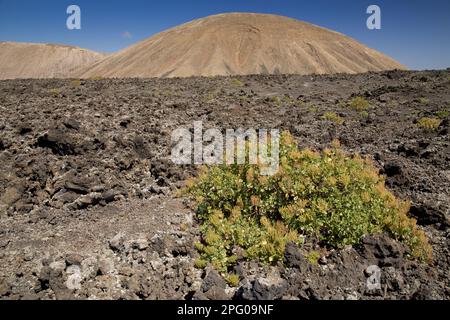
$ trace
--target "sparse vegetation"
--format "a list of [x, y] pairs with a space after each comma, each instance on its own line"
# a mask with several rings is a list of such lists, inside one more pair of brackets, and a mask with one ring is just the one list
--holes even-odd
[[346, 102], [341, 100], [342, 101], [339, 101], [337, 105], [338, 105], [339, 108], [346, 108], [348, 105]]
[[216, 97], [217, 93], [216, 91], [209, 91], [208, 93], [203, 96], [203, 101], [207, 103], [210, 103], [214, 101]]
[[307, 259], [310, 264], [314, 265], [318, 265], [318, 262], [320, 258], [320, 253], [316, 251], [312, 250], [314, 251], [309, 252], [307, 256]]
[[162, 93], [163, 96], [166, 97], [172, 97], [174, 94], [173, 90], [169, 88], [167, 89], [165, 89]]
[[288, 94], [284, 95], [282, 101], [285, 105], [292, 106], [296, 104], [296, 100], [292, 98], [288, 95], [286, 95]]
[[430, 100], [424, 97], [422, 97], [418, 99], [419, 103], [424, 105], [428, 105], [430, 102]]
[[342, 125], [344, 123], [344, 119], [340, 116], [338, 115], [334, 112], [325, 112], [324, 116], [323, 114], [323, 119], [325, 119], [337, 124]]
[[449, 117], [450, 115], [450, 110], [448, 109], [442, 109], [440, 110], [435, 113], [436, 117], [437, 117], [441, 119], [445, 119]]
[[308, 111], [312, 113], [318, 113], [319, 111], [319, 107], [315, 105], [311, 105], [311, 103], [308, 108]]
[[278, 107], [281, 107], [282, 103], [282, 99], [281, 101], [280, 97], [276, 96], [272, 96], [271, 98], [270, 96], [270, 101]]
[[73, 79], [75, 80], [71, 80], [70, 85], [71, 83], [71, 86], [77, 87], [81, 85], [81, 80], [79, 79]]
[[48, 91], [50, 94], [57, 95], [61, 93], [62, 91], [62, 89], [60, 88], [51, 88], [53, 89], [49, 89]]
[[241, 87], [245, 85], [242, 81], [236, 78], [232, 78], [234, 79], [231, 79], [231, 84], [238, 87]]
[[293, 138], [287, 133], [282, 133], [280, 149], [280, 169], [274, 176], [266, 177], [260, 175], [261, 165], [226, 165], [205, 167], [199, 176], [189, 181], [184, 192], [196, 200], [198, 217], [201, 221], [202, 242], [195, 245], [200, 253], [202, 262], [196, 265], [204, 265], [208, 262], [221, 272], [226, 272], [240, 259], [257, 259], [263, 263], [269, 264], [282, 261], [286, 243], [293, 241], [301, 245], [306, 237], [318, 238], [322, 244], [338, 248], [359, 243], [364, 235], [385, 232], [392, 237], [409, 245], [411, 256], [424, 260], [431, 259], [431, 249], [423, 232], [417, 228], [415, 220], [408, 217], [409, 203], [395, 198], [393, 194], [386, 189], [384, 181], [370, 160], [362, 158], [358, 155], [351, 156], [342, 151], [337, 143], [331, 148], [319, 153], [308, 149], [299, 151]]
[[364, 111], [360, 112], [361, 117], [366, 118], [367, 118], [369, 117], [369, 113], [367, 111]]
[[352, 109], [359, 112], [365, 111], [369, 108], [370, 104], [369, 103], [365, 98], [358, 96], [350, 101], [349, 106]]
[[422, 117], [424, 118], [419, 119], [417, 123], [418, 127], [427, 131], [436, 131], [439, 127], [442, 122], [442, 120], [438, 118]]

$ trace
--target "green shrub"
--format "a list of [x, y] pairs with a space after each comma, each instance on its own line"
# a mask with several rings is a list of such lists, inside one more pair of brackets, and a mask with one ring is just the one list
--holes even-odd
[[364, 111], [366, 111], [369, 107], [370, 105], [368, 101], [362, 97], [356, 97], [350, 101], [349, 106], [352, 109], [359, 112]]
[[441, 125], [442, 121], [441, 119], [435, 118], [424, 117], [420, 119], [419, 119], [417, 123], [418, 127], [427, 131], [436, 131], [439, 127]]
[[323, 119], [325, 119], [337, 124], [342, 125], [344, 123], [344, 119], [335, 113], [333, 112], [325, 112], [324, 116], [323, 114]]
[[322, 244], [338, 248], [359, 243], [364, 235], [384, 232], [396, 239], [409, 245], [412, 256], [424, 260], [431, 259], [431, 250], [424, 233], [417, 228], [414, 220], [408, 217], [409, 203], [396, 199], [385, 187], [384, 180], [370, 161], [357, 155], [351, 156], [346, 154], [336, 145], [321, 152], [315, 152], [307, 149], [299, 151], [290, 133], [283, 133], [280, 142], [280, 168], [274, 176], [260, 176], [261, 165], [224, 165], [205, 167], [198, 177], [189, 181], [185, 190], [197, 202], [197, 215], [201, 222], [202, 243], [197, 245], [202, 260], [210, 262], [213, 266], [222, 272], [226, 272], [239, 259], [257, 259], [264, 263], [282, 262], [286, 243], [293, 241], [300, 245], [306, 236], [320, 240]]

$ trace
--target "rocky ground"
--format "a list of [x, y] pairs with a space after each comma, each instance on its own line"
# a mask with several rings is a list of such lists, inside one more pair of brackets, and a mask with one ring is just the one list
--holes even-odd
[[[26, 80], [0, 81], [0, 299], [355, 299], [450, 299], [449, 268], [450, 158], [449, 119], [444, 110], [450, 110], [450, 70], [430, 72], [408, 72], [398, 71], [357, 75], [309, 76], [259, 76], [174, 79], [58, 80]], [[336, 250], [287, 246], [284, 265], [262, 266], [255, 262], [240, 262], [235, 269], [241, 280], [238, 288], [230, 288], [214, 270], [193, 268], [197, 254], [192, 244], [199, 239], [195, 214], [189, 201], [174, 195], [185, 179], [196, 172], [196, 166], [177, 166], [170, 162], [171, 131], [180, 127], [192, 127], [195, 120], [202, 120], [205, 128], [275, 128], [289, 130], [298, 140], [300, 145], [320, 149], [338, 138], [344, 149], [371, 157], [386, 177], [388, 187], [398, 196], [412, 202], [411, 213], [428, 235], [434, 251], [434, 260], [429, 266], [408, 260], [402, 245], [382, 235], [367, 236], [359, 247]], [[375, 264], [381, 268], [381, 290], [367, 290], [368, 267]], [[418, 119], [437, 115], [444, 119], [436, 131], [425, 131], [417, 125]], [[358, 112], [343, 105], [357, 95], [371, 102], [366, 112]], [[315, 249], [322, 253], [318, 264], [310, 263], [302, 253]], [[344, 122], [326, 120], [322, 115], [334, 111]]]

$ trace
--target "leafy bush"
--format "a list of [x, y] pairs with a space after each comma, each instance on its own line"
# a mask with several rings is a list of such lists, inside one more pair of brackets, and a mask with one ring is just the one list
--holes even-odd
[[418, 126], [423, 129], [427, 131], [436, 131], [439, 127], [441, 125], [442, 121], [441, 119], [435, 118], [424, 117], [420, 119], [419, 119], [417, 123]]
[[349, 106], [352, 109], [359, 112], [364, 111], [366, 111], [369, 107], [370, 105], [368, 101], [362, 97], [356, 97], [350, 101]]
[[370, 160], [362, 158], [358, 155], [351, 156], [344, 153], [336, 143], [332, 148], [317, 153], [308, 149], [299, 151], [290, 133], [282, 133], [280, 144], [280, 168], [274, 176], [260, 176], [261, 165], [225, 165], [205, 167], [198, 177], [189, 181], [184, 191], [194, 198], [197, 204], [197, 214], [201, 222], [202, 243], [196, 244], [202, 258], [198, 265], [205, 265], [209, 262], [220, 271], [225, 272], [240, 259], [257, 259], [264, 263], [274, 263], [282, 260], [286, 243], [293, 241], [299, 244], [303, 243], [305, 237], [315, 237], [324, 245], [338, 248], [359, 243], [364, 235], [385, 232], [394, 238], [404, 242], [409, 245], [412, 256], [424, 260], [431, 259], [431, 250], [424, 233], [417, 228], [414, 220], [408, 217], [409, 203], [396, 199], [385, 187], [385, 183]]
[[342, 125], [344, 123], [344, 119], [335, 113], [333, 112], [325, 112], [325, 114], [323, 116], [324, 119], [328, 120], [337, 124]]

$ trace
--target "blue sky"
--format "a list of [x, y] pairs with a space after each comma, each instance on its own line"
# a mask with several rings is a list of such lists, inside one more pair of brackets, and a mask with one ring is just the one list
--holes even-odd
[[[338, 31], [354, 38], [361, 42], [390, 56], [412, 69], [438, 69], [450, 67], [450, 0], [282, 0], [166, 0], [162, 1], [144, 0], [38, 0], [0, 0], [0, 41], [9, 41], [55, 43], [74, 45], [98, 51], [111, 52], [121, 49], [166, 29], [194, 19], [213, 14], [228, 12], [247, 12], [270, 13], [287, 16], [312, 23]], [[380, 5], [382, 16], [382, 30], [368, 30], [366, 26], [366, 8], [372, 4]], [[73, 3], [81, 7], [82, 30], [67, 30], [66, 25], [66, 8]]]

